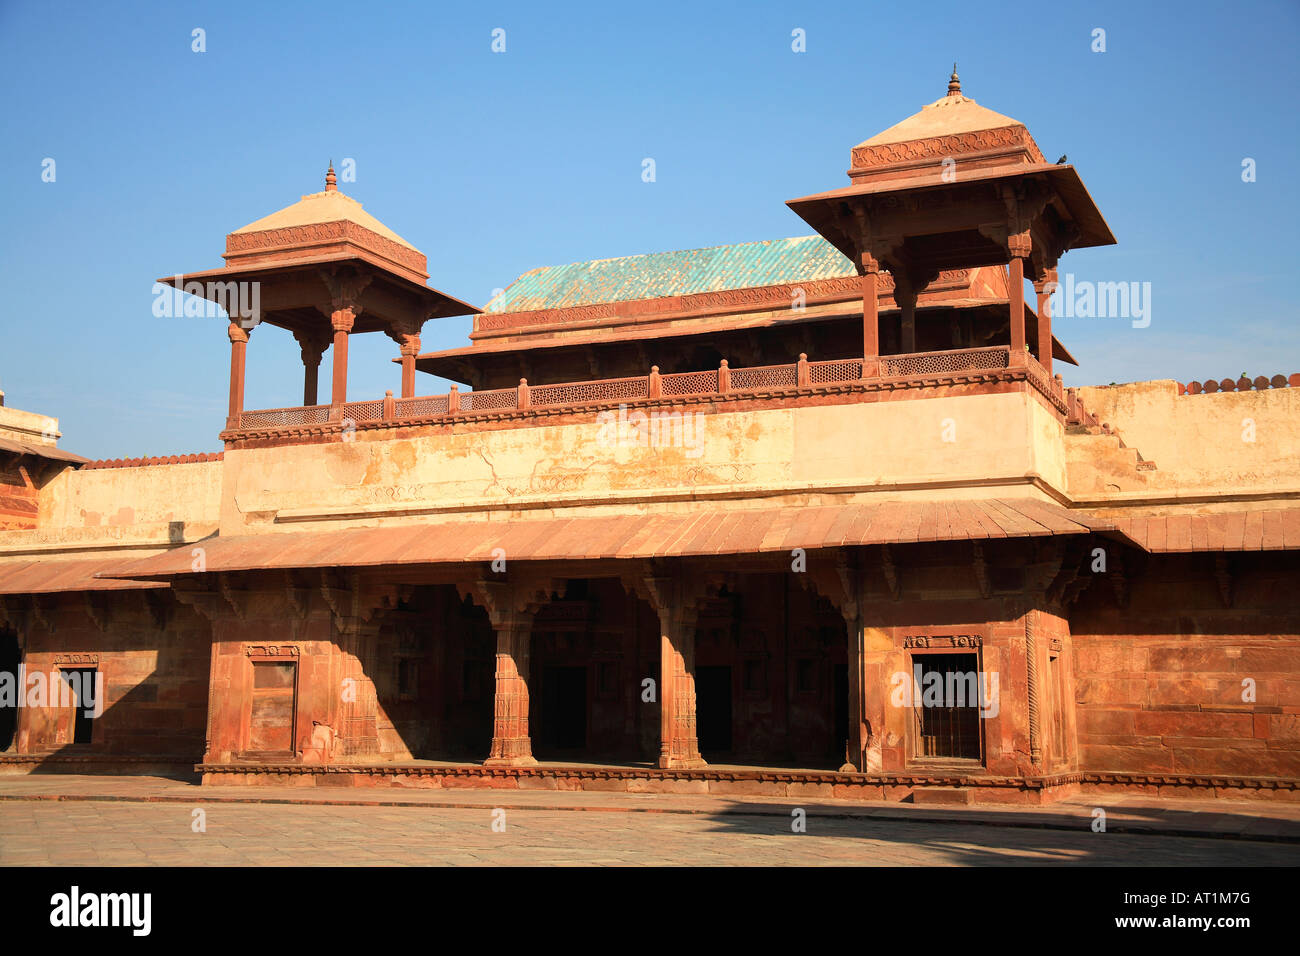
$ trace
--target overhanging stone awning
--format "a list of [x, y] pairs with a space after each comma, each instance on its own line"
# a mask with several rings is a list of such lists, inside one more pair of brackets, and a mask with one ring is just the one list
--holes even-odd
[[1198, 515], [1188, 514], [1162, 516], [1120, 517], [1112, 519], [1116, 528], [1148, 551], [1164, 553], [1213, 551], [1259, 551], [1300, 549], [1300, 508], [1255, 510], [1219, 514]]
[[139, 562], [137, 558], [124, 559], [120, 556], [75, 559], [59, 558], [8, 561], [0, 562], [0, 595], [113, 590], [166, 587], [163, 583], [147, 580], [127, 580], [115, 576], [116, 572]]
[[512, 561], [626, 559], [756, 553], [852, 546], [1070, 535], [1114, 531], [1112, 523], [1031, 498], [849, 504], [801, 508], [787, 507], [628, 516], [492, 520], [213, 538], [143, 560], [117, 574], [139, 579], [163, 579], [194, 573], [194, 547], [203, 548], [206, 572], [270, 569], [456, 564], [492, 561], [498, 548]]

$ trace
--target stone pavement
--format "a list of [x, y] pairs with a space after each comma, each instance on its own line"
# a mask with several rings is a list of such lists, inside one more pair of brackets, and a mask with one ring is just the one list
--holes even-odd
[[[1300, 860], [1300, 806], [1252, 801], [1165, 801], [1123, 796], [1087, 797], [1036, 809], [944, 807], [824, 800], [808, 801], [614, 793], [496, 790], [401, 790], [274, 787], [201, 787], [189, 782], [152, 777], [105, 777], [32, 774], [0, 777], [0, 865], [530, 864], [798, 864], [947, 865], [1069, 863], [1112, 865], [1293, 865]], [[807, 833], [792, 833], [792, 809], [806, 811]], [[1107, 833], [1092, 832], [1093, 809], [1106, 809]], [[193, 832], [194, 809], [203, 809], [207, 832]], [[493, 819], [505, 822], [504, 832], [493, 831]]]

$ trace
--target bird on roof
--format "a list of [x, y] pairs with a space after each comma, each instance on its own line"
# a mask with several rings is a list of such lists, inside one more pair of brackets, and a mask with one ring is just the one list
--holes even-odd
[[1057, 165], [1061, 165], [1066, 163], [1067, 159], [1067, 155], [1063, 154], [1055, 163]]

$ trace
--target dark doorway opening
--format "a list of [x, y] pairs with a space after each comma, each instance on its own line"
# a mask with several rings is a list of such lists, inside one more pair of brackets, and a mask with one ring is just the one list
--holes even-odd
[[542, 676], [541, 739], [548, 750], [578, 752], [585, 750], [587, 745], [587, 667], [554, 666], [545, 668]]
[[732, 750], [733, 703], [732, 698], [732, 668], [728, 666], [699, 666], [696, 670], [697, 737], [701, 755], [707, 759], [709, 754], [728, 755]]
[[[0, 673], [8, 673], [15, 683], [16, 694], [21, 695], [25, 689], [18, 686], [18, 669], [21, 656], [16, 634], [12, 629], [0, 628]], [[0, 752], [10, 750], [13, 746], [16, 737], [18, 710], [15, 697], [15, 706], [0, 708]]]
[[69, 684], [74, 712], [73, 734], [72, 743], [79, 745], [91, 745], [93, 738], [93, 716], [87, 711], [94, 702], [96, 668], [78, 668], [76, 669], [65, 669], [60, 672], [60, 678]]
[[844, 757], [847, 761], [849, 716], [848, 712], [849, 706], [848, 668], [846, 663], [837, 663], [834, 667], [833, 690], [834, 694], [833, 713], [833, 736], [831, 756], [835, 758]]

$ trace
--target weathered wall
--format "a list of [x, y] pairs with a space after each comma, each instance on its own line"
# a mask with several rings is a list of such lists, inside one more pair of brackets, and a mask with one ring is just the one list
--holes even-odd
[[[1293, 778], [1300, 775], [1300, 616], [1294, 594], [1300, 561], [1293, 553], [1230, 554], [1222, 573], [1214, 555], [1151, 555], [1117, 592], [1114, 581], [1098, 580], [1085, 592], [1071, 616], [1076, 659], [1076, 694], [1083, 770], [1164, 774], [1221, 774]], [[1249, 686], [1253, 683], [1255, 700], [1243, 699]], [[1232, 606], [1223, 603], [1226, 586]]]
[[1148, 488], [1161, 491], [1192, 490], [1223, 493], [1238, 490], [1300, 489], [1300, 388], [1290, 388], [1180, 396], [1175, 381], [1160, 380], [1112, 386], [1083, 388], [1078, 391], [1085, 406], [1102, 421], [1118, 429], [1125, 443], [1158, 466], [1149, 476]]
[[[582, 507], [616, 505], [618, 499], [714, 492], [737, 494], [843, 486], [898, 492], [897, 485], [934, 484], [933, 495], [949, 495], [955, 482], [1005, 478], [1010, 483], [999, 489], [962, 488], [962, 496], [1031, 493], [1023, 478], [1034, 473], [1061, 487], [1064, 483], [1059, 427], [1027, 393], [1005, 393], [724, 412], [711, 405], [685, 406], [687, 425], [673, 424], [671, 446], [617, 445], [614, 427], [597, 419], [566, 424], [500, 428], [466, 427], [393, 439], [358, 430], [350, 442], [227, 450], [220, 530], [227, 535], [276, 530], [306, 530], [293, 520], [334, 514], [342, 521], [368, 520], [402, 507], [480, 510], [535, 504]], [[328, 527], [316, 520], [309, 529]]]
[[[0, 552], [56, 553], [106, 545], [167, 547], [187, 543], [215, 532], [221, 501], [221, 461], [204, 462], [99, 468], [65, 468], [38, 489], [36, 527], [23, 530], [6, 530], [0, 503]], [[0, 502], [6, 492], [0, 483]]]
[[[103, 629], [88, 614], [84, 595], [69, 595], [51, 599], [44, 615], [49, 625], [30, 621], [25, 634], [24, 664], [28, 675], [38, 671], [47, 676], [63, 667], [96, 667], [102, 672], [106, 697], [102, 715], [93, 721], [93, 739], [88, 752], [117, 756], [159, 756], [194, 762], [202, 755], [207, 714], [210, 631], [207, 622], [165, 592], [153, 592], [150, 599], [158, 602], [151, 612], [142, 591], [97, 596]], [[56, 707], [51, 699], [45, 707], [20, 708], [16, 749], [19, 754], [61, 753], [72, 743], [73, 718], [72, 707]]]

